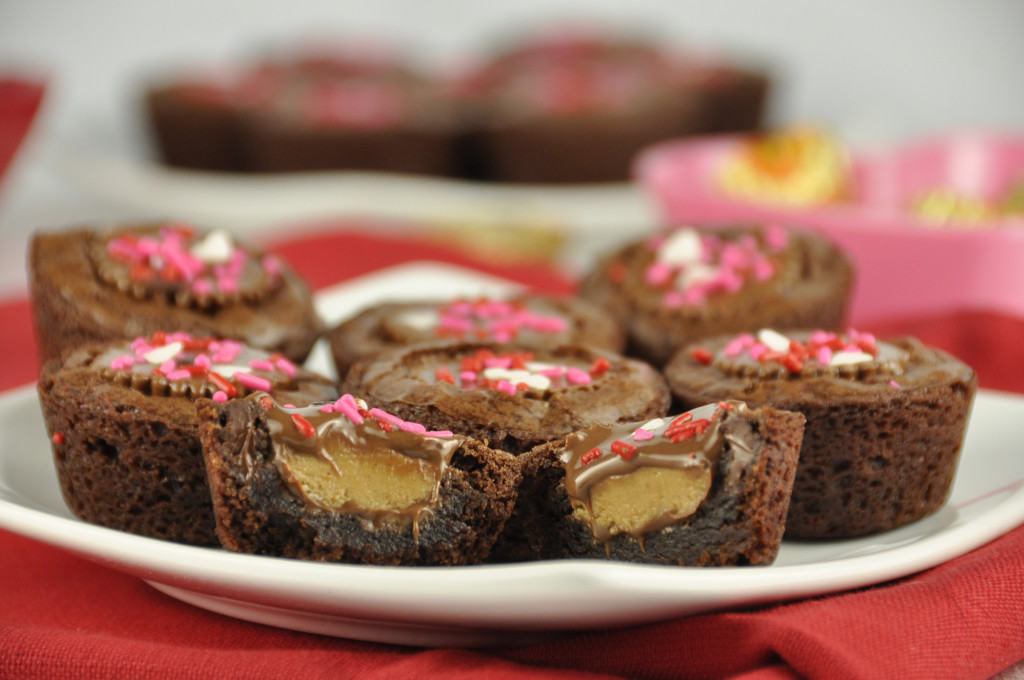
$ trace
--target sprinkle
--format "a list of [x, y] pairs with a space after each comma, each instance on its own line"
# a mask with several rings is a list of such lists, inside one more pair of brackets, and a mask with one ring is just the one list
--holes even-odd
[[264, 378], [247, 373], [239, 372], [233, 376], [241, 385], [252, 390], [263, 391], [270, 391], [272, 388], [272, 383], [268, 380]]
[[110, 364], [110, 368], [114, 370], [123, 370], [131, 368], [135, 362], [135, 357], [128, 355], [122, 355], [111, 360]]
[[632, 434], [634, 440], [639, 442], [651, 440], [654, 436], [653, 433], [642, 427], [634, 431], [633, 436]]
[[898, 382], [894, 380], [889, 380], [888, 384], [891, 388], [899, 390], [903, 388], [902, 387]]
[[220, 403], [225, 403], [228, 399], [228, 395], [222, 390], [217, 390], [212, 396], [213, 401]]
[[757, 335], [757, 340], [769, 349], [781, 352], [788, 352], [790, 345], [790, 338], [771, 329], [766, 328], [759, 331]]
[[359, 408], [355, 401], [355, 398], [350, 394], [345, 394], [335, 402], [335, 408], [345, 415], [350, 420], [357, 425], [361, 424], [364, 420], [363, 416], [359, 413]]
[[255, 370], [267, 372], [274, 372], [274, 365], [270, 361], [262, 360], [253, 360], [249, 362], [249, 367]]
[[206, 378], [228, 397], [234, 397], [237, 393], [235, 386], [217, 372], [209, 371], [207, 374]]
[[514, 396], [517, 391], [514, 385], [506, 380], [499, 380], [496, 385], [496, 389], [497, 389], [506, 393]]
[[601, 448], [593, 448], [582, 454], [581, 459], [581, 464], [586, 465], [592, 462], [601, 456]]
[[64, 444], [66, 440], [65, 436], [62, 432], [58, 431], [53, 434], [51, 438], [53, 444], [59, 446]]
[[263, 395], [258, 401], [259, 405], [266, 410], [273, 408], [274, 402], [272, 398], [268, 395]]
[[828, 366], [835, 366], [850, 365], [872, 361], [872, 355], [856, 350], [854, 351], [846, 350], [835, 352]]
[[189, 370], [185, 369], [179, 369], [166, 373], [166, 378], [171, 381], [178, 381], [187, 379], [192, 376]]
[[648, 431], [653, 431], [663, 426], [665, 422], [663, 418], [656, 418], [649, 421], [642, 426], [642, 428]]
[[291, 420], [301, 435], [307, 438], [313, 438], [316, 434], [316, 428], [304, 417], [300, 414], [296, 413], [291, 415]]
[[404, 431], [421, 434], [426, 432], [426, 428], [421, 424], [408, 421], [402, 421], [398, 428]]
[[210, 358], [207, 354], [197, 354], [193, 361], [193, 365], [200, 368], [207, 369], [212, 366], [212, 362]]
[[476, 381], [477, 377], [476, 373], [472, 371], [461, 371], [460, 374], [460, 381], [463, 383], [472, 383]]
[[625, 460], [631, 460], [636, 454], [637, 447], [620, 440], [614, 440], [610, 447], [612, 452], [618, 455]]
[[283, 372], [290, 378], [294, 377], [297, 371], [297, 367], [291, 361], [284, 357], [274, 357], [274, 365]]
[[611, 366], [610, 362], [607, 358], [602, 356], [594, 360], [590, 367], [589, 372], [592, 376], [598, 376], [609, 370]]
[[446, 430], [442, 431], [426, 431], [422, 432], [422, 436], [439, 437], [452, 437], [454, 432]]
[[580, 369], [573, 367], [568, 367], [566, 371], [566, 380], [573, 385], [584, 385], [588, 384], [592, 381], [590, 374]]
[[697, 347], [692, 350], [691, 355], [695, 361], [704, 365], [710, 365], [713, 360], [713, 355], [707, 348], [701, 347]]
[[453, 385], [455, 384], [455, 379], [450, 369], [444, 365], [438, 365], [435, 370], [435, 379], [438, 381], [442, 381], [447, 382]]
[[183, 350], [183, 343], [179, 342], [173, 342], [159, 346], [145, 353], [143, 357], [147, 363], [158, 365], [162, 364], [166, 361], [171, 360]]

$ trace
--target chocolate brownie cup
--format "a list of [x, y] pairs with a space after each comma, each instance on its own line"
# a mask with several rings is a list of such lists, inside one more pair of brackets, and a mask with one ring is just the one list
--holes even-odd
[[360, 395], [369, 403], [410, 421], [422, 423], [431, 429], [449, 430], [480, 440], [493, 447], [519, 455], [542, 443], [560, 438], [592, 424], [612, 424], [664, 416], [671, 400], [663, 377], [648, 364], [584, 346], [568, 345], [545, 349], [473, 343], [454, 344], [426, 345], [383, 352], [352, 366], [342, 385], [342, 391]]
[[143, 94], [143, 110], [157, 152], [165, 165], [187, 169], [228, 172], [249, 171], [250, 165], [242, 133], [243, 111], [266, 106], [274, 97], [282, 77], [281, 69], [266, 65], [251, 68], [210, 70], [204, 72], [161, 76]]
[[664, 370], [675, 396], [683, 407], [720, 399], [741, 399], [753, 407], [764, 405], [803, 413], [807, 419], [801, 455], [786, 525], [787, 538], [827, 539], [866, 535], [895, 528], [935, 513], [945, 502], [951, 488], [977, 383], [974, 371], [954, 357], [907, 337], [879, 343], [870, 333], [815, 330], [779, 332], [765, 328], [757, 333], [712, 338], [680, 351]]
[[687, 566], [770, 564], [778, 554], [798, 459], [804, 423], [803, 415], [766, 408], [751, 411], [740, 401], [704, 405], [675, 417], [612, 426], [595, 426], [573, 434], [564, 441], [543, 445], [522, 456], [523, 478], [516, 507], [495, 549], [496, 560], [586, 558]]
[[218, 544], [200, 440], [195, 400], [200, 397], [223, 401], [257, 390], [268, 390], [287, 403], [302, 404], [336, 399], [338, 390], [330, 380], [297, 367], [284, 357], [251, 348], [232, 340], [197, 338], [181, 331], [138, 338], [131, 342], [91, 345], [74, 350], [65, 361], [47, 362], [37, 386], [47, 430], [51, 436], [57, 472], [66, 504], [75, 515], [88, 522], [141, 535], [199, 545]]
[[256, 171], [271, 172], [338, 170], [359, 170], [445, 176], [454, 174], [458, 168], [457, 137], [462, 121], [454, 100], [441, 84], [409, 71], [381, 72], [296, 78], [280, 89], [278, 96], [263, 106], [247, 108], [242, 115], [241, 134], [250, 168]]
[[685, 54], [676, 59], [676, 73], [682, 87], [691, 92], [698, 102], [701, 114], [697, 129], [698, 134], [714, 134], [757, 131], [764, 121], [772, 83], [771, 75], [761, 67], [738, 62], [730, 58], [691, 54]]
[[682, 226], [630, 244], [605, 257], [580, 281], [578, 295], [603, 307], [622, 321], [630, 336], [627, 352], [662, 367], [677, 349], [699, 338], [725, 333], [755, 330], [761, 326], [838, 328], [842, 325], [853, 280], [853, 266], [844, 254], [819, 235], [772, 225], [760, 226]]
[[262, 393], [223, 404], [207, 401], [200, 406], [202, 439], [220, 540], [224, 548], [247, 553], [336, 562], [390, 565], [458, 565], [479, 563], [487, 557], [514, 504], [520, 476], [519, 465], [512, 455], [487, 448], [479, 442], [405, 421], [346, 394], [333, 403], [302, 408], [286, 406]]
[[202, 231], [184, 222], [118, 227], [105, 230], [79, 229], [33, 235], [29, 253], [30, 290], [41, 363], [59, 357], [73, 348], [91, 342], [113, 342], [172, 328], [203, 336], [236, 338], [253, 346], [284, 355], [296, 363], [304, 361], [322, 329], [308, 288], [281, 259], [240, 244], [226, 231]]
[[582, 300], [538, 295], [526, 295], [507, 299], [481, 298], [440, 301], [384, 303], [364, 310], [326, 333], [338, 374], [343, 377], [353, 363], [380, 351], [424, 343], [478, 341], [534, 347], [583, 344], [616, 352], [624, 350], [624, 335], [612, 319], [596, 306]]
[[471, 77], [469, 104], [476, 117], [476, 150], [485, 176], [497, 181], [527, 183], [581, 183], [626, 181], [633, 158], [640, 149], [662, 140], [697, 131], [701, 113], [693, 92], [680, 86], [672, 63], [657, 47], [642, 42], [569, 35], [551, 41], [541, 40], [499, 55]]

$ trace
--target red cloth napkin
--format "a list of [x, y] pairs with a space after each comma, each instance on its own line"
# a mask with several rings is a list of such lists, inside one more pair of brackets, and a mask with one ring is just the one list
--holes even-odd
[[[136, 578], [1, 530], [0, 536], [0, 676], [35, 678], [300, 678], [594, 678], [926, 678], [930, 680], [988, 678], [1024, 657], [1024, 526], [968, 554], [917, 575], [873, 587], [781, 605], [698, 616], [622, 630], [571, 635], [530, 647], [498, 650], [416, 649], [350, 641], [282, 630], [234, 620], [194, 608], [159, 593]], [[473, 267], [547, 290], [568, 291], [567, 279], [541, 267], [512, 267], [477, 261], [413, 241], [339, 233], [301, 238], [277, 248], [318, 288], [383, 266], [418, 259], [435, 259]], [[976, 366], [983, 386], [1024, 392], [1024, 362], [1019, 362], [1024, 320], [980, 312], [960, 312], [937, 318], [891, 322], [870, 328], [883, 336], [905, 332], [950, 351]], [[0, 389], [31, 381], [32, 348], [25, 302], [0, 305], [4, 342], [0, 357]]]

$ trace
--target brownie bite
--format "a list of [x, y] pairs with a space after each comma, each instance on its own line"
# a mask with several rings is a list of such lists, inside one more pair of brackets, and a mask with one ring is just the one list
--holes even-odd
[[43, 368], [38, 389], [44, 420], [52, 442], [56, 468], [65, 502], [74, 515], [88, 522], [141, 535], [198, 545], [218, 545], [200, 441], [195, 400], [202, 397], [225, 401], [256, 389], [269, 391], [287, 403], [302, 404], [336, 399], [336, 386], [326, 378], [298, 368], [285, 357], [248, 347], [232, 340], [200, 338], [182, 332], [158, 333], [132, 341], [89, 345], [73, 351], [64, 361], [49, 361]]
[[671, 400], [663, 377], [648, 364], [584, 346], [571, 345], [542, 349], [471, 343], [420, 346], [383, 352], [353, 366], [342, 384], [342, 391], [360, 395], [371, 405], [436, 430], [449, 430], [480, 440], [492, 447], [519, 455], [544, 442], [559, 439], [583, 427], [654, 418], [665, 414]]
[[708, 404], [677, 416], [611, 426], [594, 426], [570, 435], [566, 440], [543, 445], [523, 456], [523, 480], [515, 509], [495, 549], [495, 559], [514, 560], [585, 558], [686, 566], [758, 565], [773, 562], [779, 550], [800, 449], [804, 416], [770, 408], [751, 410], [739, 401]]
[[301, 408], [284, 405], [268, 395], [259, 393], [223, 404], [205, 400], [200, 407], [202, 439], [220, 540], [225, 549], [248, 553], [324, 561], [384, 565], [471, 565], [484, 561], [513, 507], [520, 478], [518, 461], [510, 454], [489, 449], [479, 442], [447, 432], [434, 431], [369, 406], [348, 393], [332, 403]]
[[583, 300], [537, 295], [526, 295], [505, 299], [483, 297], [438, 301], [384, 303], [364, 310], [325, 333], [340, 377], [344, 376], [353, 363], [380, 351], [426, 343], [477, 341], [533, 347], [550, 347], [565, 344], [583, 344], [616, 352], [624, 350], [624, 335], [613, 319], [597, 307]]
[[952, 356], [907, 337], [880, 342], [870, 334], [852, 330], [842, 333], [822, 330], [780, 331], [765, 328], [755, 334], [726, 335], [704, 340], [679, 352], [664, 370], [675, 397], [683, 407], [723, 399], [739, 399], [756, 408], [763, 405], [803, 413], [807, 419], [802, 450], [786, 526], [787, 538], [827, 539], [867, 535], [899, 527], [932, 514], [945, 503], [951, 488], [977, 384], [975, 371]]
[[760, 226], [681, 226], [629, 244], [601, 259], [579, 284], [579, 295], [605, 308], [619, 319], [629, 333], [628, 352], [662, 367], [677, 349], [699, 338], [730, 332], [754, 330], [763, 326], [837, 328], [842, 325], [853, 280], [853, 266], [843, 253], [819, 235], [772, 225]]
[[697, 131], [701, 110], [691, 90], [679, 86], [673, 64], [656, 46], [637, 40], [584, 36], [562, 36], [529, 42], [497, 56], [471, 77], [470, 108], [476, 117], [476, 149], [484, 176], [497, 181], [525, 183], [571, 183], [620, 182], [628, 179], [633, 156], [641, 149], [662, 140]]
[[306, 285], [281, 259], [240, 244], [228, 231], [204, 231], [184, 222], [117, 227], [103, 230], [83, 229], [34, 234], [28, 256], [31, 298], [41, 363], [56, 358], [85, 343], [124, 340], [170, 328], [186, 331], [198, 336], [234, 338], [268, 351], [280, 353], [297, 363], [304, 361], [323, 328]]

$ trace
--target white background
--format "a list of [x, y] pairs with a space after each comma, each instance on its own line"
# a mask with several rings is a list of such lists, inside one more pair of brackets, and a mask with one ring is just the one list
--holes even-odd
[[47, 105], [30, 141], [0, 191], [0, 297], [23, 287], [22, 261], [26, 236], [31, 229], [117, 218], [119, 207], [99, 200], [50, 171], [48, 164], [57, 130], [72, 128], [85, 111], [129, 128], [132, 122], [116, 117], [129, 109], [145, 73], [174, 63], [220, 61], [305, 34], [380, 36], [411, 47], [424, 60], [443, 63], [458, 55], [472, 54], [504, 34], [550, 19], [583, 18], [649, 30], [679, 45], [709, 46], [765, 59], [779, 78], [770, 117], [776, 122], [815, 121], [828, 125], [850, 144], [881, 144], [956, 129], [981, 127], [1024, 132], [1024, 2], [1017, 0], [927, 0], [835, 2], [804, 0], [631, 0], [625, 1], [519, 0], [512, 2], [397, 0], [360, 1], [295, 0], [291, 2], [198, 0], [144, 1], [118, 0], [0, 0], [0, 68], [34, 68], [49, 75]]

